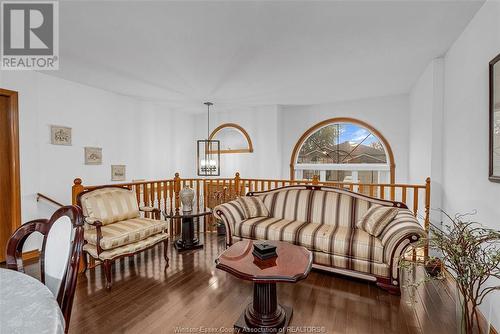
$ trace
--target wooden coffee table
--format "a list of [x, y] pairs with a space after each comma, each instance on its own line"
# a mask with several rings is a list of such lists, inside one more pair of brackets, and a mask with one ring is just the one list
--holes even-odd
[[291, 307], [281, 305], [277, 302], [276, 283], [281, 282], [294, 283], [307, 277], [311, 269], [312, 263], [312, 253], [305, 248], [288, 243], [275, 241], [267, 241], [267, 243], [277, 246], [277, 258], [261, 261], [252, 254], [254, 241], [244, 240], [234, 244], [222, 253], [216, 261], [216, 267], [229, 273], [241, 279], [254, 282], [253, 302], [249, 304], [234, 325], [236, 332], [255, 333], [257, 328], [259, 333], [276, 333], [287, 328], [293, 312]]

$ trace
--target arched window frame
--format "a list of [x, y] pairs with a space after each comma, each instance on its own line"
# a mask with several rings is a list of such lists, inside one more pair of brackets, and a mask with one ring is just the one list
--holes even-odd
[[[290, 179], [295, 180], [295, 171], [299, 168], [296, 168], [298, 155], [305, 141], [315, 132], [322, 128], [332, 124], [343, 123], [353, 124], [364, 128], [373, 134], [382, 144], [388, 158], [388, 163], [384, 164], [369, 164], [370, 166], [369, 170], [384, 170], [389, 171], [389, 177], [391, 185], [395, 183], [395, 165], [393, 152], [389, 143], [386, 139], [377, 129], [365, 122], [357, 119], [344, 117], [337, 118], [331, 118], [318, 123], [308, 129], [298, 140], [293, 150], [290, 161]], [[309, 168], [301, 168], [301, 170], [309, 169], [320, 170], [329, 166], [329, 168], [323, 170], [332, 170], [332, 168], [340, 170], [366, 170], [366, 164], [316, 164], [309, 166], [305, 164], [300, 164], [304, 167], [311, 167]]]
[[241, 126], [235, 123], [225, 123], [218, 126], [218, 127], [213, 130], [209, 137], [209, 140], [212, 140], [216, 136], [218, 132], [225, 128], [231, 128], [235, 129], [240, 133], [241, 133], [246, 140], [247, 144], [248, 144], [247, 148], [241, 149], [220, 150], [221, 155], [222, 154], [235, 153], [253, 153], [254, 150], [253, 147], [252, 141], [247, 131]]

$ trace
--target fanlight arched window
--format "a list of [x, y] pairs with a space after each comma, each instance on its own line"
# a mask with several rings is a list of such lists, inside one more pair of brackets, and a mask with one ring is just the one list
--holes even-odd
[[319, 176], [320, 181], [363, 183], [394, 183], [394, 165], [392, 151], [384, 137], [372, 127], [363, 122], [352, 119], [343, 118], [341, 119], [333, 119], [322, 122], [309, 129], [296, 144], [291, 161], [291, 179], [312, 179], [314, 175]]
[[253, 153], [253, 145], [250, 137], [248, 133], [244, 128], [237, 124], [233, 123], [226, 123], [219, 126], [213, 130], [209, 137], [210, 140], [219, 140], [221, 147], [220, 152], [221, 154], [236, 153]]

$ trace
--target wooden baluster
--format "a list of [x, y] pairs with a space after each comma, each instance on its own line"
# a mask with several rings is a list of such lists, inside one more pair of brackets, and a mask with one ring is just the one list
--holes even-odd
[[240, 176], [239, 172], [236, 172], [234, 180], [234, 184], [235, 190], [234, 188], [235, 193], [235, 197], [239, 196], [241, 191], [240, 188]]
[[348, 185], [350, 191], [353, 191], [354, 190], [354, 186], [352, 183]]
[[407, 204], [407, 188], [408, 187], [404, 186], [400, 189], [402, 189], [402, 202], [405, 204]]
[[162, 210], [161, 209], [161, 195], [162, 191], [161, 182], [156, 182], [156, 191], [157, 201], [158, 209]]
[[253, 192], [253, 188], [252, 181], [251, 179], [248, 180], [249, 186], [249, 192]]
[[181, 182], [181, 178], [179, 177], [179, 173], [175, 173], [174, 180], [174, 195], [175, 213], [178, 214], [179, 214], [180, 204], [180, 198]]
[[228, 191], [227, 202], [232, 200], [233, 198], [233, 191], [234, 183], [233, 185], [234, 180], [230, 179], [228, 181]]
[[[142, 193], [144, 206], [149, 206], [149, 193], [147, 187], [147, 183], [143, 183], [142, 186]], [[145, 217], [147, 217], [149, 216], [146, 212], [145, 215]]]
[[164, 181], [163, 183], [162, 181], [163, 191], [163, 209], [165, 212], [169, 212], [167, 210], [168, 192], [168, 181]]
[[395, 188], [392, 184], [390, 187], [390, 197], [392, 201], [394, 201], [395, 195]]
[[134, 188], [136, 194], [136, 198], [138, 206], [141, 206], [140, 197], [140, 185], [138, 184], [136, 184]]
[[[206, 210], [208, 206], [208, 187], [207, 180], [205, 179], [202, 180], [203, 186], [203, 206], [204, 210]], [[205, 218], [204, 220], [203, 229], [205, 234], [207, 231], [207, 222]]]
[[[431, 178], [427, 176], [426, 180], [425, 193], [425, 214], [424, 227], [428, 238], [429, 235], [430, 221], [430, 213], [431, 197], [430, 199], [431, 193]], [[424, 256], [426, 260], [428, 258], [429, 248], [428, 242], [427, 242], [424, 247]]]
[[173, 205], [174, 194], [174, 190], [173, 192], [174, 186], [174, 182], [172, 181], [168, 181], [169, 201], [169, 207], [170, 205], [169, 212], [172, 213], [173, 213], [174, 203]]
[[196, 196], [197, 208], [199, 212], [200, 210], [201, 203], [200, 194], [200, 180], [198, 179], [196, 179]]
[[385, 187], [382, 185], [380, 185], [379, 188], [379, 193], [380, 191], [379, 198], [381, 199], [385, 199]]
[[418, 193], [419, 188], [418, 187], [414, 187], [413, 202], [413, 209], [415, 217], [417, 217], [418, 209], [419, 191]]
[[370, 184], [369, 187], [369, 196], [373, 197], [374, 195], [374, 188], [373, 184]]
[[271, 188], [271, 181], [270, 179], [267, 183], [267, 190], [270, 190]]

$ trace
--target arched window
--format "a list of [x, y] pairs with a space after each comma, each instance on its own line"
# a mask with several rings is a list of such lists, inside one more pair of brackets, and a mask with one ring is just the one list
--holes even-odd
[[226, 123], [219, 126], [213, 130], [209, 137], [210, 140], [219, 140], [221, 144], [220, 154], [233, 153], [253, 153], [253, 145], [250, 137], [248, 133], [244, 128], [237, 124], [233, 123]]
[[317, 124], [304, 133], [295, 146], [290, 163], [292, 179], [311, 179], [315, 175], [319, 176], [320, 181], [363, 183], [394, 183], [394, 160], [391, 148], [386, 140], [376, 129], [361, 121], [348, 118], [333, 118]]

